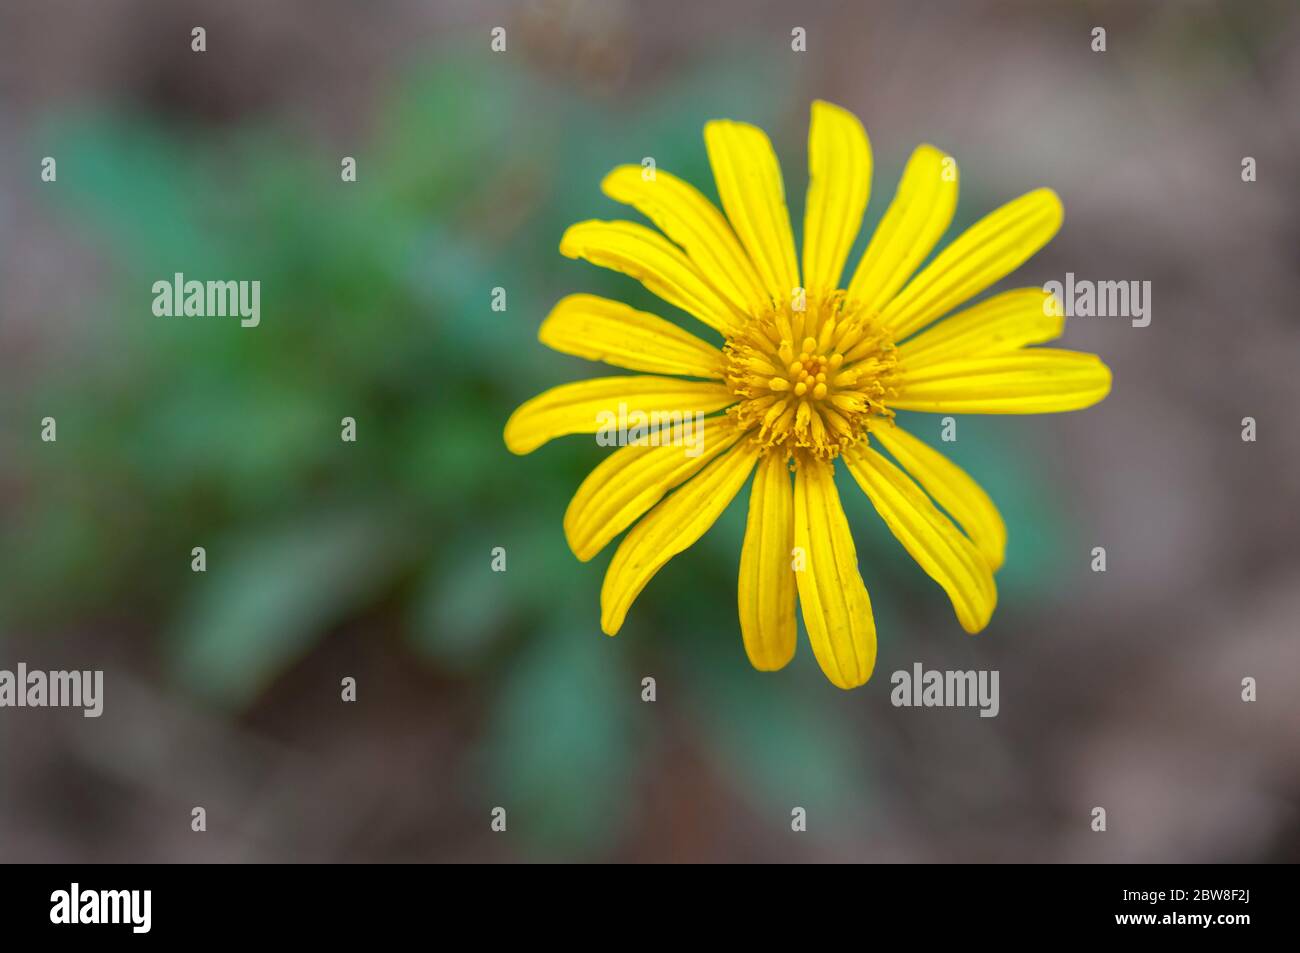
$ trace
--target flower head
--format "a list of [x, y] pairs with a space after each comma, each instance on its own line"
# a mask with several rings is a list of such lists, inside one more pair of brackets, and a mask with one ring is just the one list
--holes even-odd
[[893, 200], [847, 283], [840, 280], [867, 206], [873, 165], [868, 137], [855, 116], [820, 100], [812, 105], [808, 185], [801, 257], [797, 257], [780, 168], [767, 136], [755, 126], [724, 120], [706, 124], [705, 141], [723, 209], [671, 173], [624, 165], [604, 179], [605, 194], [640, 211], [659, 231], [630, 221], [585, 221], [567, 229], [560, 252], [633, 276], [659, 297], [698, 319], [723, 338], [721, 349], [658, 316], [582, 293], [562, 299], [540, 327], [540, 341], [557, 350], [644, 373], [587, 380], [554, 388], [520, 406], [505, 425], [506, 446], [523, 454], [562, 434], [597, 433], [615, 406], [632, 407], [643, 419], [702, 420], [695, 451], [640, 435], [599, 464], [577, 490], [563, 524], [576, 557], [587, 561], [630, 526], [608, 567], [601, 595], [601, 628], [615, 635], [636, 597], [660, 568], [704, 534], [753, 474], [738, 586], [740, 624], [746, 652], [756, 669], [780, 669], [794, 656], [797, 601], [817, 660], [832, 683], [847, 689], [867, 682], [875, 663], [875, 623], [833, 474], [842, 463], [909, 554], [947, 593], [962, 627], [973, 634], [986, 626], [996, 603], [995, 573], [1003, 559], [1007, 531], [993, 503], [968, 474], [894, 422], [896, 409], [945, 413], [1036, 413], [1082, 409], [1106, 397], [1111, 372], [1093, 355], [1036, 346], [1060, 336], [1065, 318], [1051, 295], [1035, 287], [1005, 291], [950, 313], [1010, 273], [1050, 240], [1062, 223], [1062, 205], [1051, 190], [1032, 191], [985, 216], [920, 268], [949, 226], [958, 197], [954, 159], [926, 144], [914, 151]]

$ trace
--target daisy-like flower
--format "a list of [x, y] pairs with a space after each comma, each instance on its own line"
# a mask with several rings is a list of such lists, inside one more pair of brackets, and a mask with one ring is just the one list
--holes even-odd
[[1109, 393], [1111, 373], [1095, 355], [1037, 346], [1060, 336], [1065, 321], [1055, 299], [1037, 287], [1003, 291], [948, 317], [949, 313], [1014, 270], [1051, 239], [1062, 223], [1062, 205], [1054, 192], [1041, 188], [1001, 206], [960, 235], [918, 272], [953, 219], [958, 186], [955, 160], [928, 144], [916, 148], [881, 223], [847, 282], [841, 279], [867, 205], [872, 173], [870, 141], [856, 116], [820, 100], [812, 104], [802, 257], [797, 256], [778, 160], [766, 134], [752, 125], [719, 119], [705, 125], [705, 143], [725, 216], [693, 186], [663, 171], [619, 166], [601, 184], [606, 195], [639, 211], [660, 230], [630, 221], [585, 221], [568, 228], [559, 247], [564, 255], [625, 273], [722, 336], [720, 348], [660, 317], [599, 296], [575, 294], [560, 301], [541, 326], [539, 340], [556, 350], [643, 373], [560, 385], [521, 405], [505, 425], [508, 449], [526, 454], [558, 435], [599, 432], [602, 419], [621, 405], [635, 412], [705, 414], [702, 451], [692, 457], [679, 446], [628, 445], [610, 454], [579, 487], [563, 520], [568, 543], [579, 560], [588, 561], [630, 526], [609, 564], [601, 591], [601, 627], [610, 636], [620, 631], [632, 603], [660, 568], [703, 536], [754, 473], [739, 571], [739, 620], [747, 657], [760, 670], [780, 670], [795, 654], [797, 601], [816, 657], [830, 682], [847, 690], [869, 680], [877, 653], [873, 614], [833, 475], [839, 460], [899, 541], [949, 596], [961, 626], [972, 634], [986, 627], [996, 603], [994, 572], [1002, 565], [1007, 530], [994, 504], [968, 473], [894, 423], [895, 410], [953, 413], [1033, 413], [1077, 410], [1097, 403]]

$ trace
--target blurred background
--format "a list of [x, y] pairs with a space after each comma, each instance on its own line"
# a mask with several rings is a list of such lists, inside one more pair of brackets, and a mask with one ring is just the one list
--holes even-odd
[[[1300, 859], [1300, 458], [1296, 316], [1300, 23], [1294, 3], [779, 2], [228, 2], [17, 0], [0, 8], [0, 665], [105, 670], [103, 717], [67, 710], [0, 709], [0, 861], [810, 860], [814, 861], [1271, 861]], [[1110, 399], [1085, 413], [1033, 418], [961, 418], [951, 453], [998, 501], [1011, 531], [997, 614], [981, 636], [963, 635], [942, 592], [907, 557], [851, 483], [843, 491], [881, 635], [876, 674], [866, 688], [844, 694], [823, 679], [805, 642], [784, 674], [757, 674], [744, 659], [734, 593], [747, 490], [706, 537], [653, 580], [616, 640], [599, 633], [598, 591], [610, 550], [585, 566], [567, 552], [560, 525], [570, 494], [604, 451], [576, 436], [515, 459], [500, 440], [505, 417], [525, 397], [601, 368], [542, 348], [535, 331], [554, 302], [571, 291], [601, 292], [671, 316], [633, 281], [559, 256], [558, 237], [575, 220], [624, 214], [598, 191], [605, 171], [646, 156], [715, 195], [700, 132], [710, 117], [756, 121], [774, 137], [796, 222], [802, 218], [808, 103], [818, 96], [846, 105], [866, 122], [877, 162], [868, 227], [881, 216], [912, 147], [928, 140], [959, 157], [963, 188], [953, 232], [1033, 186], [1056, 188], [1067, 210], [1061, 235], [1003, 287], [1077, 277], [1153, 282], [1151, 326], [1111, 317], [1073, 319], [1063, 344], [1100, 353], [1116, 373]], [[262, 323], [153, 317], [151, 284], [180, 270], [189, 277], [262, 281]], [[1002, 712], [891, 707], [889, 674], [919, 661], [931, 668], [999, 669]], [[207, 573], [190, 572], [191, 547], [207, 548]], [[507, 52], [489, 51], [491, 27], [507, 28]], [[492, 807], [508, 809], [508, 832], [489, 830]], [[339, 441], [342, 417], [357, 419], [357, 443]], [[340, 182], [341, 157], [357, 159], [357, 182]], [[1108, 572], [1091, 572], [1092, 547], [1107, 548]], [[43, 156], [57, 158], [57, 183], [40, 181]], [[207, 53], [190, 51], [192, 27], [207, 29]], [[39, 440], [44, 416], [57, 418], [57, 443]], [[1257, 418], [1258, 442], [1241, 441], [1242, 417]], [[489, 571], [494, 546], [506, 547], [508, 571]], [[1242, 678], [1258, 679], [1258, 702], [1241, 701]], [[207, 832], [190, 831], [192, 807], [207, 809]], [[808, 810], [808, 832], [791, 832], [793, 807]], [[1108, 810], [1107, 833], [1090, 830], [1094, 806]], [[807, 29], [807, 53], [791, 52], [793, 27]], [[340, 701], [342, 678], [357, 679], [357, 702]], [[643, 677], [657, 679], [657, 702], [641, 702]], [[1107, 52], [1091, 51], [1093, 27], [1107, 29]], [[1258, 181], [1241, 181], [1244, 156], [1257, 159]], [[495, 286], [509, 293], [504, 314], [489, 307]], [[939, 420], [911, 421], [933, 443]]]

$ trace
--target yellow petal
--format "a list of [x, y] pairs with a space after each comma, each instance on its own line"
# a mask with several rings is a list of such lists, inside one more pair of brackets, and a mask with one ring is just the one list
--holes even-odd
[[1059, 198], [1049, 189], [1038, 189], [1010, 202], [986, 216], [968, 229], [936, 256], [881, 312], [882, 320], [896, 341], [900, 341], [982, 291], [1013, 271], [1046, 244], [1060, 228], [1064, 213]]
[[896, 409], [951, 413], [1019, 414], [1058, 412], [1081, 409], [1097, 403], [1110, 392], [1111, 372], [1096, 355], [1050, 348], [1031, 348], [1002, 355], [926, 364], [918, 368], [901, 367], [895, 396], [889, 398], [889, 406]]
[[1063, 331], [1065, 319], [1054, 296], [1038, 288], [1023, 288], [1003, 292], [941, 321], [929, 329], [913, 337], [898, 348], [898, 358], [911, 366], [960, 358], [982, 356], [1012, 351], [1027, 345], [1037, 344], [1056, 339]]
[[634, 309], [623, 303], [588, 294], [573, 294], [559, 301], [540, 327], [539, 340], [554, 350], [638, 371], [718, 379], [723, 377], [723, 356], [720, 350], [658, 316]]
[[706, 532], [726, 508], [744, 483], [758, 458], [760, 448], [752, 441], [744, 439], [661, 502], [636, 525], [621, 542], [608, 567], [601, 593], [602, 630], [612, 636], [619, 631], [633, 602], [653, 576], [674, 556], [688, 548]]
[[505, 424], [504, 437], [508, 449], [517, 454], [528, 453], [555, 437], [577, 433], [596, 433], [611, 424], [611, 419], [636, 412], [669, 414], [708, 413], [729, 405], [736, 400], [727, 387], [719, 383], [682, 381], [678, 379], [639, 375], [590, 379], [555, 387], [520, 405]]
[[958, 172], [955, 160], [933, 146], [921, 145], [913, 153], [906, 167], [895, 196], [873, 235], [848, 287], [848, 297], [875, 311], [881, 310], [906, 282], [930, 253], [950, 224], [956, 206], [958, 190]]
[[585, 479], [572, 498], [564, 518], [564, 532], [572, 551], [582, 562], [591, 559], [611, 540], [638, 519], [670, 490], [690, 478], [721, 452], [734, 444], [741, 434], [727, 416], [706, 418], [702, 431], [692, 431], [690, 436], [698, 445], [624, 446], [604, 459]]
[[860, 121], [851, 113], [828, 102], [813, 101], [809, 138], [809, 177], [803, 235], [803, 278], [805, 287], [812, 293], [824, 293], [837, 289], [847, 256], [860, 230], [869, 195], [872, 172], [872, 153], [867, 135]]
[[796, 582], [792, 566], [793, 534], [793, 498], [789, 466], [783, 454], [770, 452], [759, 462], [750, 495], [747, 527], [741, 554], [738, 591], [740, 625], [747, 655], [755, 669], [772, 672], [784, 667], [794, 655], [796, 644], [795, 596]]
[[706, 280], [683, 252], [661, 235], [648, 227], [631, 222], [588, 220], [569, 227], [560, 241], [560, 252], [568, 257], [584, 259], [596, 265], [618, 271], [637, 279], [651, 292], [724, 334], [739, 321], [740, 315]]
[[900, 427], [884, 425], [872, 428], [871, 437], [879, 442], [911, 477], [961, 526], [995, 571], [1003, 564], [1007, 534], [1005, 525], [995, 505], [977, 482], [947, 457]]
[[967, 632], [976, 633], [986, 626], [996, 604], [996, 590], [990, 566], [970, 541], [935, 506], [915, 482], [880, 454], [865, 445], [856, 445], [844, 454], [847, 467], [889, 528], [926, 573], [943, 587], [950, 597], [960, 623]]
[[635, 208], [652, 221], [668, 238], [681, 247], [700, 273], [739, 310], [752, 314], [769, 304], [763, 285], [748, 256], [720, 211], [692, 185], [662, 170], [656, 170], [653, 178], [648, 181], [641, 166], [624, 165], [615, 169], [602, 181], [602, 190], [612, 199]]
[[801, 457], [796, 467], [794, 501], [794, 532], [795, 558], [803, 563], [795, 562], [798, 594], [805, 624], [815, 656], [828, 679], [839, 688], [849, 689], [865, 683], [873, 671], [876, 653], [876, 633], [869, 597], [858, 570], [855, 546], [834, 484], [832, 464], [813, 457]]
[[795, 289], [800, 286], [793, 237], [779, 164], [767, 135], [758, 127], [729, 120], [714, 120], [704, 126], [706, 147], [724, 210], [764, 284], [764, 290], [777, 302], [789, 302]]

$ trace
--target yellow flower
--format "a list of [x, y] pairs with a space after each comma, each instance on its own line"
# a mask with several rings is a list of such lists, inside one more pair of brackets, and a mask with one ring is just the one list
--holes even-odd
[[725, 216], [693, 186], [661, 170], [618, 167], [601, 184], [606, 195], [638, 210], [660, 230], [627, 221], [585, 221], [566, 230], [560, 252], [634, 277], [662, 299], [699, 319], [726, 339], [721, 349], [659, 317], [604, 298], [579, 294], [560, 300], [540, 328], [539, 340], [556, 350], [646, 374], [590, 379], [554, 388], [520, 406], [505, 425], [505, 443], [514, 453], [528, 453], [558, 435], [597, 432], [619, 405], [649, 414], [708, 415], [697, 455], [671, 445], [624, 445], [596, 467], [575, 493], [563, 522], [570, 548], [584, 562], [630, 526], [607, 570], [601, 594], [601, 626], [611, 636], [620, 630], [631, 604], [660, 568], [703, 536], [755, 471], [739, 568], [739, 619], [746, 653], [758, 670], [780, 670], [795, 654], [797, 599], [816, 658], [830, 681], [846, 690], [869, 680], [877, 651], [872, 611], [834, 479], [835, 460], [841, 461], [898, 540], [949, 596], [961, 626], [971, 634], [986, 627], [997, 601], [993, 574], [1002, 564], [1007, 530], [994, 504], [972, 478], [941, 454], [894, 424], [895, 409], [949, 413], [1032, 413], [1077, 410], [1099, 402], [1109, 393], [1111, 373], [1095, 355], [1035, 346], [1059, 337], [1065, 321], [1053, 297], [1036, 287], [1005, 291], [934, 323], [1020, 266], [1055, 235], [1064, 214], [1056, 193], [1041, 188], [1004, 205], [969, 228], [917, 273], [952, 221], [958, 188], [954, 160], [929, 144], [915, 149], [891, 204], [846, 285], [840, 279], [868, 203], [873, 157], [863, 126], [850, 112], [821, 101], [812, 103], [808, 184], [800, 269], [777, 158], [763, 130], [726, 119], [706, 124], [704, 138]]

